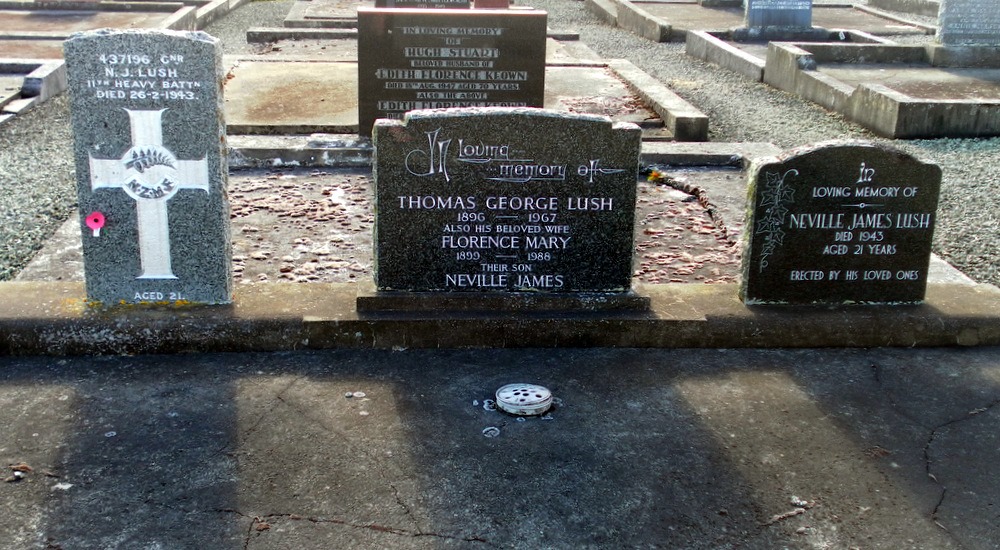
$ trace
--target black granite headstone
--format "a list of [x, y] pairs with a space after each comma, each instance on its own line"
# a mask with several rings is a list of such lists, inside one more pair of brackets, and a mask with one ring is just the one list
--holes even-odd
[[472, 108], [410, 112], [404, 121], [380, 120], [375, 124], [375, 280], [378, 290], [503, 292], [516, 291], [568, 292], [619, 292], [631, 289], [636, 182], [641, 130], [631, 123], [614, 123], [606, 117], [568, 114], [538, 109]]
[[915, 303], [923, 300], [926, 287], [932, 239], [941, 178], [940, 167], [923, 163], [896, 149], [867, 143], [832, 142], [788, 151], [777, 159], [767, 159], [752, 166], [750, 180], [750, 208], [744, 232], [742, 299], [749, 304], [774, 304]]
[[360, 135], [370, 135], [372, 125], [377, 118], [400, 119], [409, 110], [461, 107], [542, 107], [544, 99], [546, 12], [532, 9], [500, 10], [448, 10], [376, 9], [363, 7], [358, 9], [359, 131]]
[[467, 9], [471, 7], [471, 0], [375, 0], [375, 8], [406, 8], [429, 9]]
[[75, 34], [64, 45], [71, 100], [78, 196], [88, 299], [105, 304], [134, 303], [228, 303], [232, 295], [231, 247], [222, 94], [221, 43], [202, 32], [102, 30]]

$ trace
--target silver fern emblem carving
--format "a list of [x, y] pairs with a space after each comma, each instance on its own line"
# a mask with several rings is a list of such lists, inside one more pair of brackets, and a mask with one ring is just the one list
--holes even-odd
[[153, 148], [147, 149], [136, 149], [132, 151], [131, 159], [125, 162], [126, 169], [134, 169], [141, 173], [150, 168], [157, 166], [166, 166], [170, 168], [175, 169], [172, 159], [162, 152]]

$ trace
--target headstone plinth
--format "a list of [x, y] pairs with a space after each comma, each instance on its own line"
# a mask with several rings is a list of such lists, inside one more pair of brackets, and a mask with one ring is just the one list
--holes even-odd
[[221, 48], [217, 40], [201, 32], [99, 30], [73, 35], [64, 45], [70, 91], [87, 296], [89, 300], [108, 305], [123, 303], [215, 304], [231, 302], [232, 287], [224, 123], [222, 116], [222, 77]]
[[744, 229], [743, 278], [740, 297], [748, 304], [774, 304], [917, 303], [924, 299], [941, 177], [940, 167], [919, 161], [897, 149], [867, 143], [833, 142], [792, 150], [775, 159], [759, 161], [751, 168], [749, 213]]
[[375, 286], [381, 292], [502, 294], [531, 293], [625, 293], [631, 289], [634, 222], [640, 131], [634, 124], [614, 123], [606, 117], [575, 115], [537, 109], [486, 108], [413, 111], [403, 121], [379, 120], [375, 126]]

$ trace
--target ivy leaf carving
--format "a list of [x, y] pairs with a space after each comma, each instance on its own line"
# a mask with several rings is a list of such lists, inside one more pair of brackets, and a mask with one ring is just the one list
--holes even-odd
[[755, 227], [755, 233], [763, 235], [763, 243], [760, 254], [759, 269], [761, 273], [768, 265], [767, 259], [777, 248], [783, 244], [785, 233], [781, 228], [789, 211], [787, 204], [794, 203], [794, 189], [784, 183], [785, 178], [790, 174], [799, 175], [798, 170], [792, 169], [782, 174], [775, 172], [766, 172], [765, 177], [766, 182], [761, 193], [760, 206], [764, 211], [759, 218]]

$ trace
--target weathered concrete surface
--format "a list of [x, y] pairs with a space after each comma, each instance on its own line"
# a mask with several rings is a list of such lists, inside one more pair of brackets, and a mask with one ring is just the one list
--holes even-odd
[[[993, 549], [1000, 482], [991, 472], [1000, 456], [1000, 348], [915, 350], [621, 350], [355, 351], [86, 358], [0, 358], [0, 461], [8, 478], [20, 464], [24, 479], [0, 485], [0, 504], [11, 516], [0, 525], [0, 547], [13, 550], [52, 548], [210, 548], [222, 550], [296, 548], [750, 548]], [[483, 408], [498, 386], [513, 382], [539, 383], [551, 389], [558, 403], [549, 416], [523, 421]], [[482, 435], [493, 426], [498, 437]]]
[[174, 11], [159, 12], [107, 11], [86, 11], [80, 10], [70, 11], [41, 9], [32, 11], [12, 10], [0, 10], [0, 32], [9, 33], [44, 32], [56, 32], [66, 37], [72, 33], [103, 28], [163, 28], [164, 23], [173, 15]]
[[0, 40], [0, 59], [6, 60], [15, 59], [62, 59], [62, 39], [42, 40], [32, 40], [28, 39], [16, 40], [12, 39], [10, 40]]
[[289, 62], [237, 60], [230, 61], [225, 86], [225, 104], [227, 131], [234, 134], [327, 133], [356, 133], [358, 124], [357, 63], [287, 61]]

